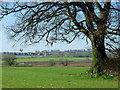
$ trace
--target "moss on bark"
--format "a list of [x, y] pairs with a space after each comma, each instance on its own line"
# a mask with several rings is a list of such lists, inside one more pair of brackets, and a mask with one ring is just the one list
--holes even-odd
[[92, 52], [93, 58], [91, 71], [92, 73], [96, 73], [103, 72], [103, 71], [106, 67], [108, 63], [108, 58], [105, 51], [104, 40], [104, 36], [100, 35], [91, 35], [91, 39], [90, 37], [92, 44]]

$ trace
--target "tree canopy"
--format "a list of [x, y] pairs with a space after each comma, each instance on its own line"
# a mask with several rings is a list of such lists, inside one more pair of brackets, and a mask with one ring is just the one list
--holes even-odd
[[[118, 30], [119, 32], [119, 25], [118, 20], [119, 16], [118, 15], [118, 11], [120, 11], [115, 3], [112, 6], [110, 2], [100, 2], [102, 3], [96, 2], [50, 2], [40, 2], [42, 3], [36, 2], [32, 2], [28, 3], [22, 2], [3, 2], [2, 9], [2, 17], [12, 13], [17, 12], [17, 19], [18, 19], [15, 27], [11, 26], [11, 28], [9, 28], [13, 31], [12, 35], [13, 33], [12, 37], [19, 36], [20, 39], [23, 39], [23, 37], [25, 42], [31, 41], [29, 42], [33, 43], [37, 43], [44, 38], [47, 42], [52, 44], [54, 42], [57, 40], [68, 41], [66, 42], [71, 43], [77, 37], [83, 36], [84, 37], [86, 36], [89, 37], [89, 33], [105, 34], [107, 40], [107, 38], [113, 41], [114, 42], [116, 42], [112, 36], [110, 35], [119, 35]], [[105, 28], [102, 30], [97, 30], [100, 28]], [[83, 33], [85, 36], [82, 35]], [[69, 39], [68, 37], [69, 35]]]
[[14, 13], [17, 15], [17, 20], [15, 25], [8, 28], [12, 33], [12, 37], [17, 39], [18, 40], [24, 40], [24, 42], [33, 43], [37, 43], [44, 39], [47, 43], [52, 45], [52, 44], [58, 40], [61, 41], [65, 41], [69, 43], [73, 42], [77, 37], [79, 38], [83, 38], [90, 39], [91, 43], [92, 43], [93, 55], [94, 59], [93, 66], [100, 65], [98, 65], [99, 61], [105, 61], [101, 59], [103, 59], [107, 58], [107, 56], [105, 52], [105, 47], [104, 43], [109, 46], [109, 47], [114, 49], [115, 47], [110, 44], [112, 43], [110, 42], [119, 44], [120, 42], [114, 37], [119, 36], [120, 36], [119, 20], [119, 16], [120, 10], [117, 2], [87, 2], [83, 1], [85, 2], [28, 2], [16, 2], [12, 3], [8, 2], [3, 2], [2, 7], [2, 18], [9, 14]]

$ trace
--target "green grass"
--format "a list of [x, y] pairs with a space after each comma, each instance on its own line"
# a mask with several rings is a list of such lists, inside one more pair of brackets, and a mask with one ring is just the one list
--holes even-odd
[[[78, 58], [73, 57], [69, 58], [71, 57], [65, 57], [67, 58], [63, 57], [64, 58], [60, 57], [61, 58], [55, 57], [57, 58], [37, 58], [23, 59], [17, 59], [16, 62], [33, 62], [46, 61], [55, 60], [53, 61], [64, 60], [71, 60], [69, 61], [74, 60], [88, 60], [86, 57]], [[93, 59], [91, 58], [88, 59], [91, 60]]]
[[[44, 61], [48, 61], [55, 60], [53, 61], [64, 60], [71, 60], [69, 61], [75, 60], [73, 61], [78, 60], [88, 60], [88, 58], [84, 57], [79, 57], [81, 58], [77, 57], [79, 58], [73, 57], [60, 57], [48, 58], [49, 57], [44, 58], [40, 57], [42, 58], [32, 58], [26, 59], [28, 58], [22, 59], [17, 59], [14, 61], [19, 62], [37, 62]], [[92, 58], [89, 58], [89, 60], [92, 60]], [[0, 61], [1, 64], [3, 61]]]
[[2, 67], [0, 65], [0, 90], [1, 90], [2, 86]]
[[3, 88], [117, 88], [118, 86], [118, 82], [112, 79], [103, 79], [97, 78], [99, 79], [85, 77], [79, 74], [81, 73], [85, 73], [89, 68], [90, 67], [3, 67], [2, 72], [2, 84]]
[[31, 55], [15, 55], [17, 59], [18, 58], [27, 58], [38, 57], [38, 58], [43, 56]]
[[0, 61], [1, 64], [3, 62], [1, 61]]

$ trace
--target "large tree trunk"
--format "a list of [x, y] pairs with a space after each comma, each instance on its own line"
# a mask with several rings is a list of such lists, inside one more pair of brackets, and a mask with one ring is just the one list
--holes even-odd
[[106, 62], [108, 62], [108, 58], [105, 51], [104, 39], [104, 35], [100, 35], [92, 34], [91, 33], [90, 38], [92, 45], [92, 52], [93, 58], [91, 71], [92, 73], [96, 73], [103, 72], [103, 71], [106, 67], [108, 63]]

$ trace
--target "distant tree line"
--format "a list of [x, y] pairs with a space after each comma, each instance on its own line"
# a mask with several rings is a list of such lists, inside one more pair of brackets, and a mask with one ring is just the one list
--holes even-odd
[[56, 57], [91, 57], [92, 56], [91, 51], [79, 50], [68, 50], [64, 51], [56, 50], [47, 51], [49, 50], [40, 51], [38, 50], [34, 52], [2, 52], [2, 54], [6, 54], [19, 55], [32, 55], [37, 56], [35, 55], [40, 56]]

